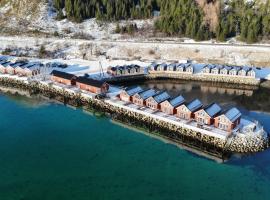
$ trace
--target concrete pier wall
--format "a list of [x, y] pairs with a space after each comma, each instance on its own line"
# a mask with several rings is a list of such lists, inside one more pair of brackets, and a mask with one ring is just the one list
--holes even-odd
[[174, 141], [192, 141], [195, 146], [199, 146], [202, 150], [213, 149], [213, 152], [227, 153], [232, 152], [246, 153], [262, 151], [268, 147], [269, 141], [268, 136], [263, 137], [263, 136], [238, 137], [228, 138], [224, 139], [205, 134], [201, 129], [191, 129], [176, 123], [170, 123], [165, 120], [154, 118], [148, 115], [130, 110], [123, 107], [120, 107], [103, 99], [98, 99], [78, 93], [73, 93], [64, 89], [50, 85], [43, 84], [39, 82], [33, 82], [29, 83], [25, 81], [16, 80], [11, 78], [0, 77], [0, 85], [8, 87], [17, 88], [30, 91], [33, 94], [41, 94], [45, 96], [76, 107], [81, 106], [107, 113], [114, 119], [131, 124], [140, 124], [146, 127], [151, 132], [158, 132], [165, 137]]

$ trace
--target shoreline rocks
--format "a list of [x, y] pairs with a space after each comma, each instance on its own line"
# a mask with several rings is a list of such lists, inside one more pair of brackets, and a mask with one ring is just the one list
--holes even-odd
[[45, 85], [38, 82], [33, 82], [29, 83], [9, 78], [0, 78], [0, 85], [7, 87], [11, 87], [29, 91], [32, 94], [41, 94], [51, 99], [55, 99], [65, 104], [69, 104], [76, 107], [87, 107], [87, 109], [92, 109], [106, 113], [113, 119], [130, 125], [144, 128], [152, 134], [157, 134], [169, 140], [197, 148], [203, 151], [217, 156], [222, 157], [231, 153], [251, 153], [265, 150], [269, 145], [269, 139], [268, 135], [251, 135], [250, 137], [236, 136], [230, 137], [226, 140], [224, 140], [206, 135], [183, 127], [160, 120], [122, 108], [116, 107], [106, 102], [102, 99], [94, 99], [86, 98], [80, 94], [73, 94], [62, 89], [57, 89], [50, 85]]

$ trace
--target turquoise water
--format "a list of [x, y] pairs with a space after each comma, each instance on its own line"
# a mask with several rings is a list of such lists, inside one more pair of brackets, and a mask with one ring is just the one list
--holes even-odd
[[[77, 110], [53, 103], [41, 103], [32, 107], [32, 100], [28, 106], [25, 100], [0, 95], [0, 200], [54, 200], [131, 199], [151, 199], [155, 200], [164, 199], [172, 200], [177, 199], [222, 199], [265, 200], [270, 199], [270, 150], [265, 152], [240, 158], [235, 157], [223, 164], [196, 155], [187, 151], [132, 130], [116, 125], [106, 118], [99, 118], [86, 114], [82, 110]], [[261, 119], [268, 130], [270, 129], [269, 121], [270, 115], [257, 112], [250, 112], [252, 116]]]

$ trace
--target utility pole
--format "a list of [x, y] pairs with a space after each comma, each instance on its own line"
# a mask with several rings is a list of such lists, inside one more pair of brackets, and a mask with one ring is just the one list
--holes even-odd
[[103, 79], [104, 77], [104, 73], [102, 65], [100, 60], [99, 60], [100, 74], [100, 78]]

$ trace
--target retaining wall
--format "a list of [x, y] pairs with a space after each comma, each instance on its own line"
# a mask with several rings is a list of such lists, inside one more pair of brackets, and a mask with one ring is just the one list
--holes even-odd
[[43, 84], [38, 82], [33, 82], [29, 83], [25, 81], [16, 80], [11, 78], [4, 78], [0, 77], [0, 85], [8, 87], [13, 87], [21, 89], [28, 90], [33, 94], [40, 94], [77, 107], [79, 106], [83, 106], [103, 112], [107, 113], [114, 119], [130, 124], [140, 125], [146, 127], [150, 132], [158, 133], [168, 139], [178, 142], [186, 142], [204, 151], [209, 151], [214, 154], [226, 154], [230, 152], [237, 152], [246, 153], [262, 151], [268, 147], [268, 137], [259, 137], [259, 136], [242, 139], [235, 137], [227, 139], [222, 139], [204, 134], [199, 130], [192, 130], [179, 124], [175, 124], [143, 114], [129, 110], [125, 108], [114, 105], [103, 99], [97, 99], [69, 91], [47, 84]]

